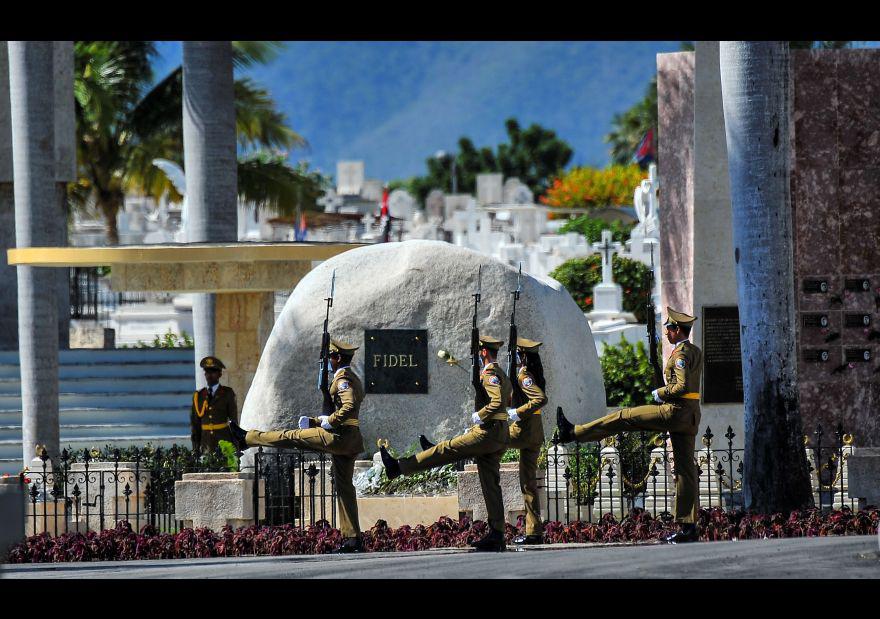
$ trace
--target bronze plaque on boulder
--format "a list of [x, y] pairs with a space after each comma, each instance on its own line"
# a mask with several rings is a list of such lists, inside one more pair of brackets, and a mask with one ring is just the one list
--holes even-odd
[[387, 394], [428, 394], [428, 373], [427, 330], [403, 329], [390, 329], [388, 330], [365, 330], [365, 349], [364, 360], [366, 393]]
[[703, 403], [740, 403], [744, 402], [743, 389], [743, 379], [740, 344], [740, 329], [737, 306], [727, 307], [703, 307]]

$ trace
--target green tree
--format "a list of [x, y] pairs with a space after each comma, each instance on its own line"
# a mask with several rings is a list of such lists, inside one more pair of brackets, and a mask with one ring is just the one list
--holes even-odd
[[[553, 131], [534, 123], [523, 130], [516, 119], [510, 118], [504, 121], [509, 141], [501, 144], [494, 150], [489, 147], [477, 148], [471, 139], [463, 136], [458, 140], [459, 152], [454, 156], [458, 192], [476, 192], [476, 178], [478, 174], [498, 172], [507, 177], [517, 177], [538, 197], [546, 191], [553, 177], [562, 171], [573, 155], [573, 149]], [[436, 188], [452, 191], [452, 155], [441, 158], [431, 157], [425, 161], [428, 171], [425, 176], [411, 178], [406, 181], [394, 181], [394, 187], [404, 186], [423, 202], [430, 191]]]
[[[152, 65], [156, 52], [154, 43], [146, 41], [78, 41], [75, 45], [75, 98], [76, 102], [78, 179], [69, 192], [74, 206], [93, 206], [105, 217], [109, 243], [118, 244], [116, 215], [123, 205], [126, 192], [141, 193], [157, 199], [167, 192], [173, 200], [181, 198], [163, 173], [151, 163], [156, 158], [165, 158], [183, 165], [182, 108], [182, 68], [178, 67], [158, 83], [153, 84]], [[240, 148], [243, 152], [238, 169], [239, 197], [285, 215], [293, 213], [297, 206], [315, 209], [316, 178], [301, 167], [290, 167], [281, 151], [304, 145], [306, 141], [290, 128], [283, 113], [277, 110], [270, 94], [246, 77], [235, 81], [236, 129]], [[237, 68], [270, 61], [281, 47], [277, 42], [233, 42], [233, 60]]]
[[559, 228], [559, 234], [564, 234], [570, 232], [576, 232], [586, 237], [588, 244], [596, 243], [601, 241], [601, 231], [606, 228], [612, 232], [612, 241], [623, 243], [627, 241], [634, 224], [628, 223], [618, 220], [609, 222], [602, 219], [590, 217], [589, 215], [583, 215], [568, 221]]
[[604, 344], [600, 360], [606, 393], [606, 402], [607, 406], [629, 407], [652, 403], [653, 372], [644, 342], [638, 341], [634, 344], [622, 337], [620, 343], [616, 345]]

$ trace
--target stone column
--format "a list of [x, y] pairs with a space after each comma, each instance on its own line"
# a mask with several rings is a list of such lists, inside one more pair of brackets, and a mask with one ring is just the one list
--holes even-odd
[[[13, 191], [13, 168], [9, 79], [9, 63], [6, 40], [0, 43], [0, 248], [5, 253], [6, 249], [15, 247], [15, 215]], [[0, 262], [0, 289], [7, 291], [0, 299], [0, 350], [16, 350], [18, 346], [17, 267], [7, 265], [5, 258]]]
[[[49, 42], [10, 42], [8, 48], [13, 159], [16, 239], [18, 247], [51, 246], [57, 241], [58, 227], [64, 220], [59, 208], [55, 183], [53, 43]], [[24, 463], [31, 461], [36, 443], [44, 445], [52, 456], [57, 456], [59, 450], [58, 385], [58, 320], [57, 295], [51, 293], [58, 280], [52, 269], [22, 266], [18, 268], [18, 321], [20, 360], [23, 439], [22, 443]]]
[[[187, 240], [191, 242], [235, 242], [237, 238], [237, 166], [232, 53], [230, 41], [184, 41], [183, 46], [183, 111], [184, 155], [187, 184], [188, 221]], [[195, 360], [215, 353], [215, 296], [208, 294], [195, 294], [193, 300], [193, 317]], [[198, 388], [205, 385], [203, 372], [196, 366], [196, 381]]]

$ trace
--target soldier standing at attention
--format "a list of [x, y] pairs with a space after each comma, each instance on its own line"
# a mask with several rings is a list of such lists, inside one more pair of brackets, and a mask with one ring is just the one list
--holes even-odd
[[675, 465], [676, 484], [675, 503], [675, 519], [681, 530], [663, 539], [668, 543], [681, 543], [699, 540], [699, 533], [695, 521], [698, 505], [698, 480], [694, 458], [695, 442], [701, 416], [699, 391], [703, 357], [701, 350], [688, 340], [695, 317], [667, 308], [666, 338], [675, 347], [665, 365], [664, 374], [666, 385], [651, 392], [657, 404], [622, 409], [589, 423], [574, 427], [558, 409], [557, 422], [560, 440], [564, 443], [574, 440], [578, 442], [597, 441], [622, 431], [644, 430], [669, 431]]
[[496, 361], [497, 353], [504, 342], [489, 336], [479, 337], [479, 354], [482, 366], [481, 375], [481, 384], [488, 398], [488, 403], [472, 415], [473, 426], [465, 433], [409, 457], [397, 460], [388, 453], [384, 446], [380, 447], [381, 455], [389, 479], [394, 479], [402, 474], [406, 475], [473, 457], [476, 461], [482, 491], [487, 508], [489, 531], [486, 536], [472, 545], [479, 551], [505, 551], [505, 518], [500, 481], [500, 462], [509, 442], [508, 417], [506, 410], [510, 402], [512, 388], [509, 379]]
[[512, 541], [516, 544], [540, 544], [543, 540], [543, 525], [540, 513], [537, 482], [537, 463], [544, 436], [541, 414], [541, 409], [547, 402], [545, 391], [546, 387], [541, 360], [538, 351], [542, 343], [519, 337], [516, 343], [517, 347], [516, 351], [519, 367], [516, 378], [519, 388], [514, 390], [514, 404], [518, 407], [508, 409], [508, 415], [512, 423], [510, 427], [510, 447], [520, 449], [519, 470], [520, 485], [523, 496], [526, 514], [525, 533], [518, 536]]
[[231, 388], [220, 385], [219, 381], [225, 366], [217, 357], [209, 356], [201, 360], [200, 367], [204, 369], [207, 386], [193, 394], [190, 419], [192, 448], [194, 452], [210, 453], [216, 449], [220, 440], [232, 441], [227, 425], [227, 421], [236, 421], [238, 414], [235, 392]]
[[359, 409], [365, 394], [361, 380], [353, 371], [350, 364], [357, 347], [332, 339], [329, 348], [330, 367], [334, 374], [329, 393], [336, 408], [332, 414], [314, 417], [300, 416], [297, 430], [245, 431], [233, 422], [229, 424], [236, 447], [241, 451], [253, 446], [264, 446], [282, 448], [298, 448], [329, 453], [332, 457], [332, 467], [339, 508], [339, 528], [345, 540], [338, 552], [361, 552], [363, 548], [359, 523], [356, 493], [353, 483], [354, 462], [357, 456], [364, 451], [363, 439], [359, 427]]

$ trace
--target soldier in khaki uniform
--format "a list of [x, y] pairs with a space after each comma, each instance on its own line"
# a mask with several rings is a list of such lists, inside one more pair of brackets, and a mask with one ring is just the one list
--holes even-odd
[[664, 373], [666, 385], [651, 392], [657, 404], [622, 409], [587, 424], [574, 426], [559, 412], [557, 418], [560, 441], [567, 442], [574, 440], [578, 442], [597, 441], [622, 431], [642, 430], [669, 431], [675, 463], [676, 484], [675, 519], [680, 525], [680, 531], [665, 538], [666, 543], [680, 543], [698, 540], [698, 532], [695, 521], [698, 505], [698, 479], [694, 457], [695, 443], [701, 416], [699, 391], [703, 357], [701, 350], [688, 340], [695, 318], [667, 307], [666, 338], [675, 347], [666, 363]]
[[538, 350], [542, 343], [519, 337], [517, 341], [517, 355], [519, 368], [516, 379], [519, 385], [521, 396], [513, 403], [520, 405], [507, 411], [511, 422], [509, 447], [520, 449], [519, 475], [526, 513], [525, 533], [518, 536], [512, 541], [516, 544], [540, 544], [543, 540], [543, 527], [538, 496], [537, 471], [537, 463], [544, 436], [541, 414], [541, 409], [547, 402], [545, 391], [546, 386], [541, 362]]
[[194, 452], [210, 453], [216, 449], [220, 440], [232, 441], [227, 425], [227, 421], [237, 421], [238, 413], [235, 393], [231, 388], [218, 384], [225, 365], [217, 357], [209, 356], [201, 360], [200, 367], [204, 369], [207, 386], [193, 394], [190, 418], [192, 447]]
[[476, 461], [481, 487], [488, 513], [489, 534], [472, 545], [479, 551], [501, 551], [505, 549], [505, 516], [500, 483], [500, 461], [509, 443], [508, 416], [506, 410], [510, 402], [512, 389], [510, 381], [496, 360], [497, 352], [504, 342], [489, 336], [484, 336], [479, 339], [480, 355], [483, 366], [481, 373], [481, 384], [488, 397], [488, 403], [472, 415], [473, 426], [465, 433], [409, 457], [398, 460], [391, 456], [383, 446], [379, 449], [389, 479], [474, 457]]
[[339, 552], [359, 552], [363, 550], [358, 514], [356, 493], [353, 483], [354, 462], [357, 456], [365, 450], [359, 426], [359, 409], [365, 395], [362, 383], [350, 366], [354, 353], [359, 348], [333, 339], [329, 347], [329, 359], [333, 377], [329, 390], [335, 406], [333, 414], [314, 417], [300, 416], [298, 430], [246, 431], [233, 424], [231, 428], [239, 450], [258, 445], [282, 448], [298, 448], [329, 453], [332, 457], [333, 472], [339, 507], [339, 528], [345, 540]]

